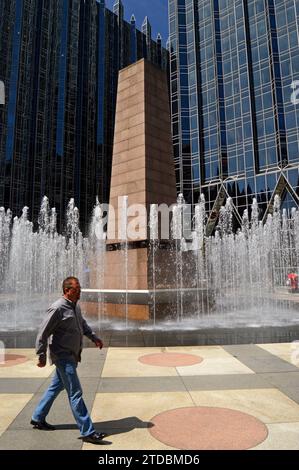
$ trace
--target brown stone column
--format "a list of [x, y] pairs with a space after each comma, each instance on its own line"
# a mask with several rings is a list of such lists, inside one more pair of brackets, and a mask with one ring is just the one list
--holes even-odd
[[[105, 266], [105, 289], [117, 289], [124, 290], [126, 286], [124, 272], [124, 251], [118, 231], [120, 226], [121, 212], [118, 206], [124, 196], [128, 196], [128, 205], [139, 204], [145, 207], [148, 215], [150, 204], [173, 204], [176, 200], [176, 188], [171, 131], [167, 77], [166, 73], [143, 59], [119, 72], [115, 128], [110, 196], [110, 204], [114, 209], [115, 219], [113, 213], [109, 212], [107, 247]], [[128, 239], [128, 279], [127, 286], [128, 290], [149, 290], [149, 249], [148, 218], [145, 214], [141, 219], [137, 238]], [[128, 308], [129, 319], [148, 319], [150, 315], [149, 305], [138, 305], [130, 304]], [[116, 304], [106, 304], [107, 315], [124, 316], [124, 306]], [[133, 220], [132, 215], [128, 220]]]

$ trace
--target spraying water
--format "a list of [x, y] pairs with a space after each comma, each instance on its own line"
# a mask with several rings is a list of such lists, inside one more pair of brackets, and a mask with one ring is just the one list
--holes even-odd
[[61, 281], [68, 276], [76, 276], [85, 284], [84, 262], [86, 249], [85, 242], [79, 229], [79, 213], [72, 199], [68, 205], [67, 214], [66, 232], [65, 236], [59, 235], [56, 229], [56, 214], [55, 209], [50, 210], [48, 200], [45, 196], [42, 202], [38, 223], [39, 227], [36, 233], [33, 229], [33, 225], [28, 219], [28, 208], [24, 207], [20, 218], [15, 217], [11, 227], [11, 214], [1, 211], [1, 256], [0, 270], [2, 274], [0, 303], [1, 309], [1, 323], [4, 328], [22, 329], [35, 328], [40, 322], [49, 303], [61, 294]]
[[[158, 214], [156, 208], [151, 210], [150, 216], [151, 274], [153, 317], [144, 328], [156, 327], [169, 330], [175, 325], [181, 329], [207, 328], [212, 327], [265, 326], [299, 324], [298, 304], [296, 300], [299, 295], [294, 292], [290, 294], [286, 285], [289, 273], [299, 273], [299, 210], [293, 209], [290, 215], [280, 209], [279, 196], [275, 197], [273, 213], [269, 214], [264, 225], [259, 219], [258, 205], [255, 199], [250, 212], [244, 211], [241, 225], [237, 232], [233, 233], [233, 202], [228, 198], [225, 206], [221, 208], [217, 227], [213, 236], [206, 236], [205, 232], [207, 220], [203, 195], [195, 207], [191, 234], [192, 244], [188, 247], [185, 239], [184, 214], [185, 202], [179, 195], [173, 214], [171, 249], [165, 258], [168, 264], [161, 268], [158, 233]], [[46, 196], [42, 201], [37, 231], [33, 230], [33, 225], [28, 218], [28, 207], [24, 208], [20, 217], [12, 218], [11, 212], [0, 208], [0, 317], [2, 330], [20, 330], [37, 328], [49, 304], [61, 294], [61, 281], [69, 275], [79, 277], [82, 287], [103, 289], [105, 273], [104, 264], [106, 245], [101, 206], [97, 200], [93, 213], [88, 238], [83, 238], [79, 225], [79, 213], [72, 199], [69, 203], [66, 215], [66, 227], [64, 235], [58, 234], [56, 226], [56, 210], [50, 208]], [[155, 312], [159, 291], [165, 287], [161, 281], [164, 271], [170, 273], [173, 282], [169, 289], [174, 300], [172, 316], [157, 322]], [[128, 300], [129, 246], [127, 235], [123, 239], [123, 245], [125, 328], [131, 327], [128, 317]], [[101, 292], [98, 301], [98, 319], [103, 319]], [[125, 198], [122, 215], [127, 224], [127, 199]], [[190, 303], [189, 291], [195, 291], [194, 300]]]
[[105, 316], [104, 307], [104, 298], [101, 292], [104, 288], [105, 264], [105, 245], [106, 235], [104, 229], [104, 221], [101, 206], [98, 199], [96, 199], [96, 204], [93, 211], [92, 218], [89, 230], [88, 240], [85, 243], [85, 251], [88, 261], [86, 270], [89, 275], [86, 285], [91, 285], [100, 292], [97, 293], [97, 304], [98, 308], [97, 315], [99, 327], [101, 329], [101, 322]]
[[153, 322], [154, 328], [156, 325], [156, 287], [157, 289], [156, 280], [156, 275], [157, 271], [156, 262], [158, 243], [159, 236], [158, 223], [158, 212], [156, 204], [152, 204], [150, 208], [150, 219], [149, 223], [150, 233], [150, 253], [151, 261], [152, 283], [152, 291], [153, 313]]

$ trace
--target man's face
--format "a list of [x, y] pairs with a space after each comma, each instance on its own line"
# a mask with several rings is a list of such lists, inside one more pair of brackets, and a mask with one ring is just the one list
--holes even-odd
[[80, 299], [81, 287], [79, 282], [75, 280], [72, 280], [71, 283], [71, 287], [68, 289], [67, 294], [68, 298], [73, 302], [77, 302]]

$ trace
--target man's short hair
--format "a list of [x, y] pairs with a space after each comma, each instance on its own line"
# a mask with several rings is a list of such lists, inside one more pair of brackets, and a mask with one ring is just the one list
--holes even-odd
[[77, 281], [79, 282], [78, 278], [74, 277], [75, 276], [72, 276], [65, 278], [62, 284], [63, 293], [65, 293], [66, 289], [70, 289], [72, 286], [72, 281], [75, 280], [73, 281]]

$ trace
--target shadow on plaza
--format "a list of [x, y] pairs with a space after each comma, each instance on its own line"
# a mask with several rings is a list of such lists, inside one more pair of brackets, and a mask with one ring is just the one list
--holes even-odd
[[[150, 422], [140, 420], [140, 419], [134, 416], [129, 417], [116, 420], [97, 422], [93, 422], [96, 432], [105, 432], [109, 436], [126, 433], [138, 428], [142, 429], [150, 428], [154, 426], [154, 424]], [[78, 429], [76, 424], [55, 424], [56, 430], [65, 430]]]

